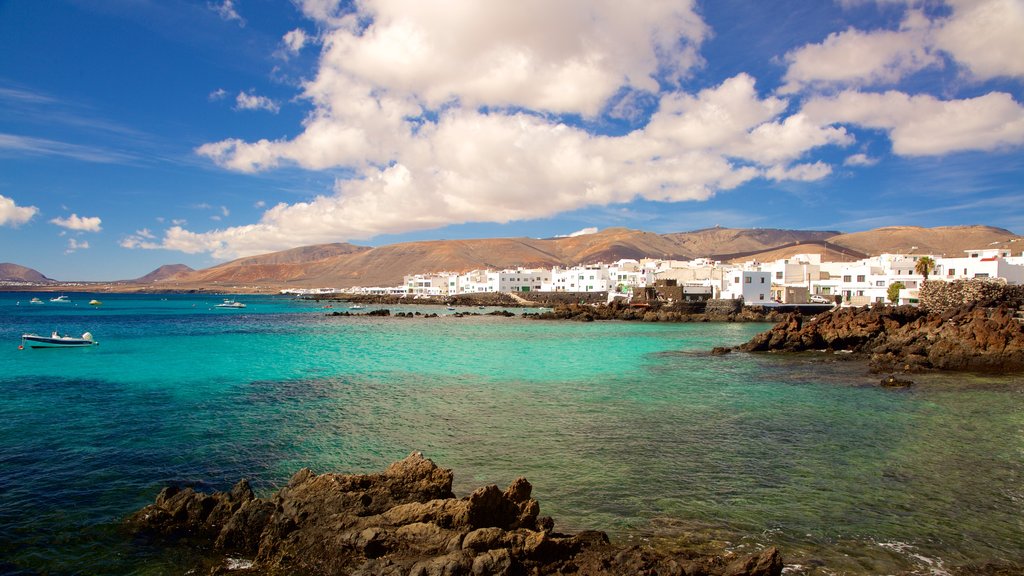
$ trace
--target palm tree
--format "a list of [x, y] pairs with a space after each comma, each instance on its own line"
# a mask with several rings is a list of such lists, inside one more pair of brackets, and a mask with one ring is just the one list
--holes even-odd
[[930, 256], [923, 256], [917, 260], [914, 269], [915, 273], [922, 275], [926, 281], [930, 273], [935, 267], [935, 262]]

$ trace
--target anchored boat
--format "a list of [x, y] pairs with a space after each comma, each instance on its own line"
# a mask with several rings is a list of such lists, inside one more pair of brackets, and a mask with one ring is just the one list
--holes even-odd
[[34, 334], [23, 334], [22, 339], [22, 344], [18, 349], [22, 349], [26, 346], [33, 348], [52, 348], [85, 347], [98, 345], [91, 333], [86, 332], [80, 337], [74, 337], [66, 335], [61, 336], [55, 331], [49, 336], [42, 336]]
[[247, 306], [243, 303], [233, 300], [229, 299], [225, 299], [223, 302], [214, 306], [216, 308], [244, 308]]

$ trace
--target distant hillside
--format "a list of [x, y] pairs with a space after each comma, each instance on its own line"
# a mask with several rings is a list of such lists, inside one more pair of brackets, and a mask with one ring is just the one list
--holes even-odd
[[773, 249], [786, 244], [815, 241], [825, 241], [841, 233], [833, 231], [805, 231], [762, 228], [752, 229], [742, 229], [715, 227], [695, 231], [663, 235], [684, 249], [698, 256], [719, 259], [727, 259], [742, 253], [753, 253]]
[[260, 286], [281, 288], [297, 287], [395, 286], [408, 274], [446, 271], [461, 272], [483, 268], [545, 267], [610, 262], [625, 258], [691, 259], [701, 257], [740, 261], [753, 259], [769, 261], [799, 253], [821, 253], [825, 260], [853, 260], [886, 252], [910, 252], [960, 255], [963, 250], [983, 247], [1019, 238], [1006, 230], [984, 226], [959, 226], [938, 228], [892, 227], [851, 234], [823, 231], [712, 228], [683, 233], [659, 234], [623, 228], [612, 228], [588, 235], [542, 239], [524, 238], [504, 238], [410, 242], [370, 248], [342, 243], [310, 246], [235, 260], [207, 269], [174, 275], [174, 283], [181, 288], [192, 288]]
[[975, 226], [954, 226], [927, 228], [908, 226], [887, 227], [861, 232], [837, 235], [828, 240], [832, 243], [871, 254], [890, 253], [927, 253], [952, 257], [962, 257], [965, 250], [982, 248], [1003, 243], [1018, 237], [1008, 230], [989, 226], [973, 225]]
[[50, 283], [56, 282], [33, 269], [12, 263], [0, 263], [0, 281], [15, 282]]
[[166, 281], [173, 278], [186, 275], [196, 271], [189, 266], [182, 264], [174, 264], [170, 265], [165, 265], [160, 267], [146, 275], [129, 282], [146, 284]]

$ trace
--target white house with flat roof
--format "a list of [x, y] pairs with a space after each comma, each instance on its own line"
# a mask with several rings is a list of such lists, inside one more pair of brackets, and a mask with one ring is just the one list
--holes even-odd
[[750, 271], [737, 268], [725, 272], [719, 298], [726, 299], [733, 299], [742, 298], [745, 305], [754, 305], [771, 303], [771, 272]]

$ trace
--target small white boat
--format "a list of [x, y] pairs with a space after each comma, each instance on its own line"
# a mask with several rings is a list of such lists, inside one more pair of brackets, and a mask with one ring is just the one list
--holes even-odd
[[49, 299], [51, 303], [71, 303], [71, 302], [70, 298], [65, 295], [60, 295], [60, 296], [53, 298]]
[[89, 304], [93, 306], [97, 306], [102, 305], [102, 302], [98, 300], [94, 299], [90, 301]]
[[33, 297], [29, 302], [31, 304], [44, 304], [44, 301], [37, 297]]
[[229, 299], [225, 299], [222, 303], [215, 305], [215, 308], [246, 308], [246, 304]]
[[447, 305], [447, 310], [452, 311], [456, 310], [457, 309], [453, 306], [449, 305], [448, 307]]
[[355, 304], [351, 306], [350, 305], [349, 309], [354, 310], [358, 310], [365, 309], [365, 306], [359, 304]]
[[32, 348], [54, 348], [85, 347], [100, 344], [94, 340], [91, 333], [85, 332], [82, 336], [77, 338], [66, 335], [61, 336], [55, 330], [49, 337], [32, 334], [23, 334], [22, 339], [22, 345], [18, 347], [23, 350], [25, 346]]

